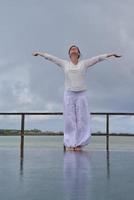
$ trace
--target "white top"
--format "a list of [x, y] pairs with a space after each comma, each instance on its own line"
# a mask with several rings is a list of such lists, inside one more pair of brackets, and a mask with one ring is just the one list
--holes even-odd
[[108, 54], [104, 54], [92, 57], [88, 59], [83, 60], [79, 60], [77, 64], [73, 64], [71, 61], [65, 60], [49, 54], [48, 53], [44, 53], [44, 58], [49, 60], [56, 64], [61, 68], [63, 69], [65, 76], [65, 89], [67, 90], [76, 91], [85, 90], [87, 89], [86, 82], [86, 74], [88, 67], [90, 67], [95, 64], [106, 59]]

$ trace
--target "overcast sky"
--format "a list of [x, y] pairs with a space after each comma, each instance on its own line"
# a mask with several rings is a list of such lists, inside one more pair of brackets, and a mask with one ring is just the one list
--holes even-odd
[[[124, 56], [120, 59], [112, 58], [97, 64], [88, 69], [86, 80], [87, 81], [89, 108], [90, 112], [134, 112], [134, 94], [133, 90], [134, 80], [134, 29], [133, 22], [134, 14], [133, 10], [134, 4], [133, 0], [119, 0], [115, 1], [99, 0], [70, 0], [66, 1], [60, 0], [6, 0], [0, 0], [0, 77], [0, 111], [63, 111], [64, 74], [61, 68], [47, 60], [41, 57], [32, 57], [32, 51], [43, 51], [65, 59], [69, 59], [68, 54], [68, 49], [71, 44], [78, 45], [82, 53], [82, 59], [88, 58], [99, 54], [115, 52]], [[134, 118], [132, 117], [126, 124], [127, 129], [133, 129]], [[7, 125], [7, 118], [1, 116], [1, 127]], [[59, 128], [61, 120], [55, 122]], [[122, 126], [122, 122], [119, 117], [119, 125]]]

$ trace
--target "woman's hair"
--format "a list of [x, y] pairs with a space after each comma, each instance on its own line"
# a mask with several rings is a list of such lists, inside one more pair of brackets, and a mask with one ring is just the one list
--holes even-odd
[[81, 54], [80, 50], [79, 49], [76, 45], [72, 45], [69, 49], [68, 53], [70, 57], [70, 50], [74, 47], [76, 47], [78, 50], [78, 54], [79, 52], [78, 58], [80, 58]]

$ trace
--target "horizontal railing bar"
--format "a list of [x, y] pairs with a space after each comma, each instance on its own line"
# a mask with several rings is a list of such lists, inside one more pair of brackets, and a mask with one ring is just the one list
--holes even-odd
[[[21, 114], [30, 115], [63, 115], [63, 112], [0, 112], [0, 115], [23, 115]], [[92, 112], [89, 114], [94, 115], [108, 115], [106, 114], [111, 115], [134, 115], [134, 112]]]
[[43, 112], [41, 113], [37, 112], [39, 113], [33, 112], [14, 112], [8, 113], [10, 112], [6, 113], [0, 113], [0, 115], [23, 115], [21, 114], [28, 115], [58, 115], [62, 114], [61, 115], [64, 113], [60, 112], [50, 112], [52, 113], [48, 112]]
[[91, 114], [95, 115], [93, 114], [98, 115], [108, 115], [106, 114], [111, 115], [134, 115], [134, 113], [132, 112], [91, 112]]

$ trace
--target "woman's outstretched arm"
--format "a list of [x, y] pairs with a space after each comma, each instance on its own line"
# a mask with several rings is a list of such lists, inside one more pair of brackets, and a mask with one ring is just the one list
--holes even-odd
[[108, 54], [103, 54], [96, 56], [93, 57], [88, 59], [83, 60], [84, 64], [85, 67], [89, 67], [101, 61], [108, 59], [108, 58], [113, 56], [114, 57], [118, 58], [122, 56], [120, 55], [119, 55], [112, 53], [106, 53]]
[[61, 67], [64, 67], [65, 61], [65, 60], [52, 55], [45, 52], [46, 53], [42, 52], [33, 52], [32, 55], [35, 56], [41, 56], [50, 61], [51, 61]]

